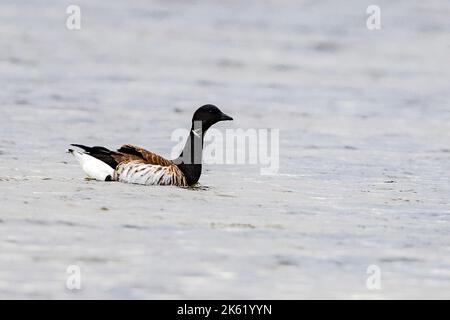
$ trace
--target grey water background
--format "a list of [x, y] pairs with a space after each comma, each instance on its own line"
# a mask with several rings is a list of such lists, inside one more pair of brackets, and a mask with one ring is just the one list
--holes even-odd
[[[450, 298], [449, 176], [450, 172], [450, 1], [444, 1], [180, 1], [4, 1], [0, 2], [0, 298], [65, 299], [100, 298], [193, 298], [292, 298]], [[78, 164], [64, 152], [70, 142], [117, 147], [124, 143], [138, 144], [167, 157], [174, 143], [169, 140], [174, 129], [188, 127], [193, 110], [205, 103], [213, 103], [235, 118], [235, 122], [219, 124], [216, 128], [280, 128], [280, 167], [278, 175], [262, 176], [257, 165], [207, 165], [200, 181], [204, 188], [195, 190], [86, 181]], [[374, 32], [366, 29], [366, 7], [374, 3], [381, 7], [382, 29]], [[66, 29], [66, 7], [77, 3], [83, 12], [80, 32]], [[67, 266], [80, 265], [82, 273], [82, 291], [66, 290]], [[368, 290], [366, 269], [373, 264], [381, 269], [381, 290]]]

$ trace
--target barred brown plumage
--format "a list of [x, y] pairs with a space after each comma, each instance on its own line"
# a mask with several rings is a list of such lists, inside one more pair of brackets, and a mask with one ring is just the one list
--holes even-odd
[[163, 166], [156, 164], [152, 164], [134, 160], [135, 161], [126, 161], [119, 164], [112, 178], [115, 181], [145, 185], [164, 185], [187, 186], [186, 180], [183, 173], [173, 163], [167, 166]]

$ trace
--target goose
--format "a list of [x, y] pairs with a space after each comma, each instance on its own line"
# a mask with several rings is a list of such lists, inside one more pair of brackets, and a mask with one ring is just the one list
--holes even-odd
[[209, 128], [216, 123], [234, 119], [224, 113], [216, 106], [208, 104], [197, 109], [193, 115], [190, 133], [184, 148], [179, 157], [173, 160], [168, 160], [161, 156], [137, 146], [130, 144], [124, 145], [115, 151], [99, 146], [90, 147], [79, 144], [70, 145], [82, 150], [67, 149], [79, 162], [83, 170], [90, 179], [105, 181], [116, 181], [126, 183], [145, 185], [169, 185], [183, 187], [193, 186], [198, 182], [202, 171], [202, 160], [203, 138]]

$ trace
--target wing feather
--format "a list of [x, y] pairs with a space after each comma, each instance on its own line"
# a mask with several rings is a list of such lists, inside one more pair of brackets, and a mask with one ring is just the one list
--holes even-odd
[[121, 155], [122, 159], [118, 162], [140, 160], [148, 164], [152, 164], [162, 166], [170, 166], [174, 164], [173, 162], [162, 157], [156, 154], [139, 147], [132, 145], [128, 144], [123, 146], [117, 150]]

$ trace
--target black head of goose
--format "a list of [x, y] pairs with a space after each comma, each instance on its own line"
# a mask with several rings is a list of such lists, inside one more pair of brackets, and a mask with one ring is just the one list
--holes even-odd
[[196, 184], [201, 176], [202, 166], [203, 138], [208, 129], [217, 122], [230, 120], [234, 120], [215, 106], [208, 104], [197, 109], [193, 116], [190, 133], [185, 146], [179, 157], [174, 160], [168, 160], [144, 149], [133, 145], [124, 145], [115, 152], [103, 147], [89, 147], [78, 144], [71, 145], [82, 149], [83, 151], [68, 149], [80, 163], [83, 169], [89, 178], [105, 181], [115, 181], [147, 185], [165, 185], [188, 186]]
[[203, 144], [204, 136], [209, 128], [213, 125], [221, 121], [228, 121], [234, 119], [224, 113], [216, 106], [209, 104], [201, 107], [194, 113], [191, 125], [190, 133], [183, 150], [178, 158], [173, 161], [183, 173], [185, 175], [188, 185], [192, 185], [198, 182], [202, 171], [202, 162]]

